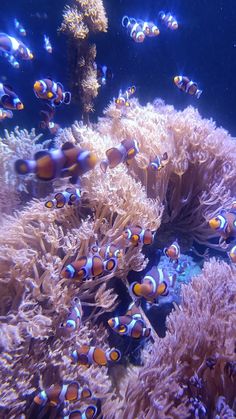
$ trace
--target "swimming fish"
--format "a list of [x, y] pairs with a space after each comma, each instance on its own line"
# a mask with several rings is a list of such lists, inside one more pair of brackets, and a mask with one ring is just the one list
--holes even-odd
[[7, 110], [7, 109], [0, 108], [0, 122], [7, 118], [10, 119], [13, 117], [13, 114], [11, 110]]
[[37, 80], [34, 84], [33, 89], [35, 94], [37, 98], [48, 101], [52, 107], [57, 106], [58, 106], [63, 103], [68, 104], [70, 104], [71, 98], [71, 93], [67, 91], [64, 91], [64, 88], [62, 84], [58, 82], [56, 82], [49, 78], [44, 78], [46, 79]]
[[177, 240], [173, 242], [168, 248], [164, 248], [164, 253], [170, 260], [174, 261], [178, 261], [178, 260], [180, 257], [180, 247]]
[[100, 85], [105, 86], [106, 85], [108, 81], [112, 80], [113, 76], [113, 74], [111, 70], [106, 65], [100, 66], [101, 65], [96, 65], [97, 72], [97, 76], [98, 82]]
[[81, 365], [88, 367], [93, 364], [101, 366], [107, 366], [109, 361], [115, 362], [119, 361], [121, 357], [121, 354], [119, 350], [114, 348], [106, 351], [98, 347], [91, 346], [87, 345], [82, 345], [75, 350], [73, 351], [72, 356], [73, 361]]
[[147, 328], [145, 323], [142, 317], [139, 309], [137, 305], [133, 301], [128, 308], [128, 310], [125, 315], [112, 318], [107, 321], [112, 330], [122, 336], [128, 336], [137, 339], [150, 336], [151, 329]]
[[122, 21], [122, 26], [126, 28], [129, 35], [134, 41], [138, 43], [142, 43], [143, 42], [145, 38], [145, 34], [143, 30], [142, 24], [138, 23], [138, 21], [134, 18], [130, 18], [127, 16], [123, 16]]
[[90, 250], [93, 254], [97, 254], [100, 256], [104, 259], [108, 259], [113, 257], [114, 256], [117, 258], [122, 257], [123, 253], [122, 249], [117, 248], [117, 246], [116, 245], [111, 243], [112, 244], [105, 245], [101, 247], [100, 247], [96, 244], [93, 245]]
[[117, 265], [117, 259], [114, 257], [110, 258], [107, 260], [102, 259], [99, 255], [95, 255], [91, 257], [82, 256], [72, 263], [67, 265], [62, 269], [61, 274], [62, 278], [72, 279], [76, 281], [81, 282], [89, 278], [95, 278], [103, 274], [112, 272], [116, 269]]
[[155, 37], [159, 35], [160, 33], [160, 31], [156, 24], [152, 23], [154, 22], [145, 21], [138, 19], [137, 18], [137, 23], [139, 23], [141, 25], [143, 33], [148, 37]]
[[43, 406], [47, 404], [54, 407], [57, 406], [66, 401], [73, 402], [81, 399], [85, 399], [90, 398], [92, 394], [91, 390], [87, 387], [81, 387], [78, 382], [74, 381], [76, 382], [71, 382], [67, 384], [59, 385], [61, 384], [55, 384], [38, 393], [34, 398], [33, 402], [37, 405]]
[[0, 33], [0, 50], [2, 53], [4, 57], [8, 58], [9, 56], [13, 56], [17, 59], [27, 60], [31, 60], [33, 59], [33, 55], [29, 48], [21, 41], [4, 33]]
[[79, 202], [81, 198], [81, 192], [79, 188], [68, 188], [63, 192], [56, 193], [53, 199], [49, 200], [44, 205], [48, 208], [62, 208], [67, 204], [71, 206], [72, 205]]
[[22, 110], [24, 109], [24, 105], [23, 104], [19, 98], [13, 90], [12, 87], [4, 84], [0, 83], [0, 103], [5, 109], [16, 110]]
[[236, 264], [236, 242], [234, 241], [231, 245], [227, 253], [231, 262], [234, 264]]
[[169, 161], [168, 155], [166, 151], [162, 156], [163, 157], [156, 157], [154, 160], [150, 161], [148, 168], [149, 168], [154, 171], [159, 171], [163, 169], [167, 164]]
[[39, 124], [39, 127], [43, 130], [47, 130], [49, 131], [51, 135], [52, 135], [56, 136], [61, 129], [60, 125], [56, 123], [52, 120], [54, 117], [55, 113], [55, 109], [48, 105], [48, 106], [47, 110], [41, 110], [40, 113], [41, 120]]
[[123, 93], [121, 89], [119, 92], [118, 98], [115, 99], [115, 104], [118, 109], [121, 109], [125, 107], [129, 107], [130, 105], [130, 104], [129, 100], [130, 96], [134, 94], [136, 90], [136, 88], [135, 86], [131, 86], [124, 92]]
[[73, 300], [69, 315], [68, 316], [66, 322], [65, 322], [61, 324], [59, 330], [60, 328], [59, 333], [66, 336], [70, 335], [73, 332], [79, 329], [81, 325], [83, 313], [82, 306], [80, 300], [76, 296]]
[[151, 245], [153, 242], [154, 236], [151, 230], [149, 229], [143, 229], [142, 227], [138, 226], [133, 226], [126, 228], [123, 233], [123, 238], [134, 246], [138, 246], [139, 244], [144, 245]]
[[44, 34], [44, 48], [47, 52], [51, 54], [52, 52], [52, 46], [48, 36]]
[[63, 143], [62, 149], [50, 150], [44, 150], [37, 152], [32, 160], [26, 160], [20, 159], [15, 162], [15, 169], [18, 174], [23, 175], [31, 173], [35, 173], [36, 177], [41, 180], [48, 181], [60, 177], [70, 177], [70, 183], [77, 183], [78, 177], [95, 167], [97, 160], [95, 154], [87, 150], [78, 148], [69, 142]]
[[168, 275], [167, 271], [161, 268], [153, 267], [145, 276], [142, 280], [141, 283], [135, 282], [130, 285], [130, 291], [133, 296], [137, 298], [144, 297], [148, 301], [152, 302], [160, 296], [167, 296], [169, 293], [170, 287], [172, 287], [175, 280], [175, 275]]
[[94, 419], [97, 413], [97, 407], [94, 405], [88, 405], [85, 409], [81, 410], [75, 410], [62, 418], [65, 419]]
[[190, 80], [188, 77], [184, 76], [175, 76], [174, 79], [174, 83], [180, 90], [193, 96], [193, 95], [196, 96], [198, 98], [198, 100], [202, 93], [202, 90], [199, 90], [198, 87], [197, 83]]
[[173, 30], [177, 30], [178, 28], [178, 23], [175, 17], [169, 13], [165, 13], [164, 11], [160, 11], [159, 13], [159, 17], [164, 25], [169, 29]]
[[110, 168], [114, 168], [121, 163], [129, 163], [129, 161], [135, 157], [139, 151], [139, 146], [137, 141], [135, 140], [130, 140], [126, 139], [121, 142], [117, 147], [113, 147], [107, 150], [106, 153], [107, 158], [101, 161], [100, 166], [102, 171], [105, 173], [108, 167]]
[[236, 237], [236, 209], [232, 208], [228, 210], [223, 210], [216, 216], [209, 220], [209, 225], [211, 229], [217, 231], [225, 240], [231, 237]]
[[25, 29], [19, 21], [15, 18], [14, 20], [14, 24], [16, 29], [19, 33], [22, 36], [26, 36], [26, 31]]

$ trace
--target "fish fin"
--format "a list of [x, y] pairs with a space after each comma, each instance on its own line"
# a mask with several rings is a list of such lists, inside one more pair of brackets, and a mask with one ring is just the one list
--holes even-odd
[[64, 143], [61, 149], [63, 151], [68, 150], [76, 147], [70, 142], [65, 142], [67, 143]]
[[21, 175], [25, 175], [31, 173], [30, 167], [27, 160], [22, 159], [18, 159], [15, 163], [15, 171], [19, 174]]
[[71, 101], [71, 93], [68, 91], [67, 91], [63, 93], [63, 102], [67, 105], [69, 105]]
[[108, 161], [104, 159], [104, 161], [103, 159], [100, 163], [100, 167], [104, 174], [105, 173], [106, 173], [108, 166]]
[[48, 156], [49, 154], [49, 152], [45, 150], [42, 150], [38, 151], [36, 154], [35, 152], [34, 158], [36, 161], [41, 158], [45, 156]]

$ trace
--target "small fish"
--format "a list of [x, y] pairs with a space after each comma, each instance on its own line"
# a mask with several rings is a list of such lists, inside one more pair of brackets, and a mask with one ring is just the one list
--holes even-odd
[[153, 302], [157, 297], [162, 296], [168, 296], [170, 288], [173, 284], [176, 278], [175, 275], [168, 275], [167, 271], [164, 269], [153, 267], [145, 276], [140, 283], [135, 282], [131, 284], [130, 289], [131, 294], [135, 297], [138, 298], [144, 297], [147, 301]]
[[82, 345], [82, 346], [73, 351], [72, 356], [73, 361], [77, 363], [86, 367], [88, 367], [93, 364], [101, 366], [107, 366], [110, 361], [114, 362], [118, 362], [121, 358], [121, 354], [119, 350], [114, 348], [109, 350], [105, 351], [102, 349], [97, 347], [86, 345]]
[[104, 259], [108, 259], [114, 257], [119, 258], [123, 256], [123, 252], [122, 249], [117, 248], [117, 246], [116, 245], [111, 243], [112, 244], [105, 245], [101, 247], [95, 244], [90, 249], [93, 254], [97, 254], [103, 258]]
[[66, 322], [61, 324], [59, 329], [59, 333], [66, 336], [70, 335], [73, 332], [79, 329], [81, 325], [83, 313], [82, 306], [80, 301], [77, 297], [73, 299], [72, 306], [70, 312], [70, 313], [67, 318]]
[[62, 149], [50, 150], [44, 150], [37, 152], [32, 160], [26, 160], [20, 159], [15, 162], [15, 169], [18, 174], [22, 175], [26, 175], [30, 173], [35, 173], [36, 177], [41, 180], [48, 181], [60, 177], [70, 177], [70, 182], [74, 184], [77, 182], [79, 176], [81, 176], [88, 171], [93, 169], [95, 167], [97, 160], [95, 154], [87, 150], [81, 149], [75, 146], [72, 143], [68, 142], [63, 144]]
[[36, 405], [43, 406], [47, 404], [54, 407], [59, 405], [65, 401], [73, 402], [81, 399], [85, 399], [90, 398], [92, 394], [91, 390], [87, 387], [81, 387], [79, 383], [75, 381], [76, 382], [71, 382], [67, 384], [59, 385], [61, 384], [55, 384], [38, 393], [34, 398], [34, 402]]
[[144, 31], [145, 36], [150, 37], [155, 37], [159, 35], [160, 33], [160, 31], [158, 27], [152, 22], [140, 20], [138, 18], [137, 22], [141, 25], [142, 29], [143, 33]]
[[156, 157], [154, 160], [150, 161], [148, 168], [149, 168], [154, 171], [159, 171], [163, 169], [167, 164], [169, 161], [167, 152], [166, 152], [161, 156], [163, 157]]
[[37, 12], [30, 15], [31, 18], [35, 18], [39, 19], [44, 20], [48, 19], [48, 16], [46, 12]]
[[105, 86], [109, 80], [110, 81], [111, 81], [113, 77], [113, 73], [112, 73], [111, 69], [109, 69], [106, 65], [100, 66], [101, 65], [96, 65], [97, 72], [97, 76], [98, 82], [100, 85]]
[[4, 33], [0, 33], [0, 51], [4, 54], [2, 55], [7, 54], [6, 57], [10, 56], [14, 56], [16, 60], [20, 59], [25, 60], [32, 60], [34, 56], [33, 55], [33, 54], [27, 46], [21, 41]]
[[65, 266], [61, 271], [61, 275], [63, 278], [72, 279], [76, 281], [81, 282], [89, 278], [95, 278], [109, 272], [113, 272], [117, 266], [117, 259], [114, 257], [107, 260], [102, 259], [99, 255], [95, 255], [91, 257], [82, 256], [75, 261], [70, 264]]
[[130, 18], [127, 16], [123, 16], [122, 21], [122, 26], [127, 29], [127, 31], [129, 35], [135, 42], [139, 43], [143, 43], [143, 42], [145, 38], [145, 34], [143, 30], [142, 24], [138, 23], [138, 21], [134, 18]]
[[122, 336], [128, 336], [137, 339], [150, 336], [151, 331], [148, 327], [147, 329], [138, 307], [133, 301], [129, 307], [125, 315], [117, 317], [112, 318], [108, 320], [108, 325], [117, 333]]
[[160, 11], [159, 13], [159, 17], [163, 24], [169, 29], [173, 30], [177, 30], [179, 25], [175, 17], [169, 13], [165, 13], [164, 11]]
[[63, 103], [66, 104], [70, 104], [71, 98], [71, 93], [67, 91], [64, 91], [64, 88], [62, 84], [58, 82], [53, 81], [52, 79], [46, 78], [45, 79], [37, 80], [34, 84], [33, 89], [35, 94], [37, 98], [44, 100], [46, 100], [52, 107], [57, 106], [58, 106]]
[[173, 242], [168, 248], [164, 248], [164, 253], [170, 260], [174, 261], [178, 261], [178, 260], [180, 257], [180, 247], [177, 240]]
[[136, 88], [135, 86], [131, 86], [124, 92], [123, 93], [121, 89], [119, 92], [118, 98], [115, 99], [115, 104], [118, 109], [122, 109], [123, 108], [131, 106], [129, 100], [130, 96], [134, 94], [136, 90]]
[[229, 210], [223, 210], [216, 216], [209, 220], [209, 225], [211, 229], [219, 233], [225, 240], [231, 237], [236, 237], [236, 209], [232, 208]]
[[123, 234], [123, 238], [134, 246], [143, 245], [151, 245], [153, 242], [154, 236], [150, 229], [143, 229], [142, 227], [138, 226], [133, 226], [125, 229]]
[[39, 127], [43, 130], [48, 130], [50, 134], [54, 136], [58, 134], [61, 129], [60, 125], [56, 123], [52, 120], [54, 116], [55, 112], [55, 108], [50, 108], [52, 107], [48, 106], [48, 110], [41, 110], [40, 112], [41, 120], [39, 124]]
[[52, 52], [52, 46], [48, 36], [44, 34], [44, 48], [47, 52], [51, 54]]
[[201, 95], [203, 90], [199, 90], [198, 87], [197, 83], [190, 80], [188, 77], [184, 76], [175, 76], [174, 79], [174, 83], [180, 90], [193, 96], [193, 95], [197, 97], [198, 100]]
[[102, 171], [105, 173], [108, 167], [110, 168], [114, 168], [121, 163], [125, 163], [129, 164], [130, 160], [134, 158], [137, 154], [139, 151], [139, 146], [136, 140], [124, 140], [116, 147], [110, 148], [110, 149], [106, 151], [106, 154], [107, 158], [101, 161], [100, 166]]
[[19, 33], [22, 36], [26, 36], [26, 31], [20, 22], [15, 18], [14, 21], [15, 28]]
[[230, 248], [227, 253], [231, 262], [231, 263], [236, 264], [236, 242], [234, 242], [230, 247]]
[[97, 407], [94, 405], [88, 405], [85, 409], [81, 410], [75, 410], [62, 418], [65, 419], [94, 419], [97, 413]]
[[4, 84], [0, 83], [0, 103], [3, 107], [4, 108], [10, 110], [22, 110], [24, 109], [24, 105], [23, 104], [19, 98], [13, 90], [11, 86]]
[[47, 201], [45, 204], [46, 207], [51, 209], [52, 208], [62, 208], [67, 204], [70, 206], [74, 204], [79, 202], [81, 198], [81, 192], [79, 188], [68, 188], [63, 192], [56, 193], [53, 199]]
[[7, 110], [7, 109], [0, 108], [0, 122], [3, 121], [3, 120], [8, 118], [9, 119], [13, 118], [13, 114], [11, 110]]

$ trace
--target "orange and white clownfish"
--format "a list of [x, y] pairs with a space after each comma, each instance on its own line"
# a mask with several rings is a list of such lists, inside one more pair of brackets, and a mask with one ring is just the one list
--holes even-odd
[[195, 96], [199, 99], [202, 93], [202, 90], [199, 90], [198, 87], [197, 83], [192, 81], [186, 76], [175, 76], [173, 80], [174, 80], [174, 84], [182, 91], [191, 95], [192, 97], [193, 95]]
[[117, 266], [117, 258], [113, 257], [107, 260], [102, 259], [99, 255], [95, 255], [91, 257], [83, 256], [79, 258], [75, 261], [67, 265], [62, 269], [61, 274], [62, 278], [72, 279], [76, 281], [81, 282], [89, 278], [95, 278], [104, 274], [113, 272]]
[[29, 48], [21, 41], [4, 33], [0, 33], [0, 52], [2, 52], [3, 56], [7, 57], [9, 56], [13, 56], [17, 59], [27, 60], [31, 60], [33, 59], [33, 55]]
[[127, 16], [123, 16], [122, 21], [122, 26], [127, 29], [127, 31], [129, 35], [134, 41], [138, 43], [142, 43], [143, 42], [145, 38], [145, 34], [142, 27], [142, 24], [138, 23], [138, 21], [134, 18], [130, 18]]
[[75, 410], [71, 412], [67, 415], [62, 418], [64, 419], [91, 419], [95, 418], [98, 409], [97, 408], [95, 405], [88, 405], [86, 408], [78, 410]]
[[124, 140], [116, 147], [111, 148], [106, 151], [106, 154], [107, 158], [101, 161], [100, 166], [102, 171], [105, 173], [108, 167], [112, 169], [119, 165], [121, 163], [125, 163], [129, 164], [129, 161], [133, 159], [137, 154], [139, 151], [139, 146], [136, 140], [126, 140], [128, 139]]
[[78, 297], [75, 297], [72, 302], [72, 304], [69, 315], [68, 316], [66, 321], [60, 325], [59, 330], [59, 334], [64, 336], [68, 336], [73, 332], [79, 329], [81, 325], [82, 321], [83, 312], [81, 303]]
[[0, 103], [5, 109], [14, 110], [22, 110], [24, 109], [24, 105], [23, 104], [19, 98], [13, 90], [11, 86], [5, 85], [1, 83], [0, 84]]
[[59, 385], [61, 384], [55, 384], [38, 393], [34, 398], [33, 402], [37, 405], [42, 406], [46, 405], [54, 407], [58, 406], [62, 403], [66, 401], [73, 402], [81, 399], [85, 399], [90, 398], [92, 394], [91, 390], [87, 387], [81, 387], [78, 382], [74, 381], [76, 382], [71, 382], [67, 384]]
[[8, 118], [9, 119], [13, 118], [13, 114], [11, 110], [7, 110], [7, 109], [0, 108], [0, 122], [3, 121], [3, 120]]
[[175, 280], [175, 276], [169, 275], [166, 270], [161, 268], [153, 267], [145, 276], [142, 280], [141, 283], [135, 282], [131, 284], [130, 289], [131, 295], [137, 298], [144, 297], [148, 301], [152, 302], [160, 296], [165, 296], [169, 295], [169, 291], [170, 287], [172, 287]]
[[122, 336], [128, 336], [137, 339], [144, 337], [149, 337], [151, 332], [150, 328], [147, 328], [145, 323], [142, 317], [139, 308], [133, 301], [129, 307], [125, 315], [112, 318], [108, 320], [108, 324], [112, 329], [115, 332]]
[[209, 220], [209, 225], [211, 229], [219, 233], [225, 240], [231, 237], [236, 237], [236, 209], [232, 208], [229, 210], [223, 210], [216, 216]]
[[108, 259], [114, 257], [119, 258], [123, 256], [123, 250], [118, 248], [117, 247], [116, 245], [111, 243], [112, 244], [105, 245], [100, 247], [96, 244], [92, 245], [90, 249], [93, 254], [97, 254], [103, 258], [104, 259]]
[[123, 237], [126, 242], [130, 243], [134, 246], [143, 245], [151, 245], [153, 242], [154, 236], [151, 230], [149, 229], [143, 229], [142, 227], [138, 226], [133, 226], [126, 228], [123, 233]]
[[234, 241], [231, 245], [227, 253], [230, 260], [233, 264], [236, 264], [236, 242]]
[[119, 95], [118, 96], [115, 100], [115, 102], [116, 108], [120, 109], [131, 106], [129, 100], [130, 96], [134, 94], [136, 90], [136, 88], [135, 86], [131, 86], [123, 92], [122, 91], [122, 90], [119, 91]]
[[65, 91], [63, 86], [61, 83], [53, 81], [53, 80], [49, 78], [44, 78], [46, 79], [37, 80], [34, 84], [33, 89], [35, 94], [37, 98], [48, 101], [52, 107], [53, 106], [58, 106], [63, 103], [66, 104], [70, 104], [71, 98], [71, 93], [67, 91]]
[[119, 361], [121, 357], [121, 354], [119, 350], [114, 348], [105, 351], [101, 348], [87, 345], [83, 345], [72, 352], [72, 360], [80, 365], [82, 365], [86, 367], [88, 367], [93, 364], [101, 366], [107, 366], [110, 361], [115, 362]]
[[137, 19], [137, 24], [138, 22], [141, 25], [143, 33], [144, 31], [145, 36], [150, 37], [155, 37], [159, 35], [160, 33], [160, 31], [156, 24], [153, 23], [155, 22], [144, 21], [140, 19]]
[[165, 13], [164, 11], [160, 11], [159, 13], [159, 17], [163, 24], [169, 29], [173, 30], [177, 30], [178, 28], [178, 23], [175, 17], [169, 13]]
[[148, 166], [148, 169], [150, 169], [154, 171], [159, 171], [163, 169], [167, 164], [169, 161], [168, 155], [166, 151], [162, 156], [163, 157], [157, 157], [153, 160], [151, 160]]
[[61, 149], [52, 150], [43, 150], [36, 153], [33, 160], [26, 160], [20, 159], [15, 162], [15, 169], [18, 174], [22, 175], [26, 175], [30, 173], [34, 173], [38, 179], [46, 181], [52, 180], [59, 177], [70, 177], [70, 182], [74, 184], [79, 179], [77, 178], [95, 167], [97, 159], [94, 153], [87, 150], [81, 149], [75, 146], [71, 143], [68, 142], [63, 145]]
[[48, 36], [47, 37], [44, 33], [44, 48], [47, 52], [51, 54], [52, 52], [52, 46]]
[[81, 192], [79, 188], [65, 188], [67, 189], [63, 192], [56, 193], [53, 199], [47, 201], [45, 204], [46, 207], [52, 209], [50, 208], [55, 208], [60, 209], [58, 208], [63, 208], [66, 204], [70, 206], [75, 204], [79, 202], [81, 198]]
[[180, 257], [180, 247], [177, 240], [173, 242], [168, 248], [164, 248], [163, 252], [170, 260], [174, 261], [178, 261], [178, 260]]
[[15, 28], [19, 33], [20, 35], [25, 37], [26, 35], [26, 31], [22, 24], [15, 18], [14, 19], [14, 24]]

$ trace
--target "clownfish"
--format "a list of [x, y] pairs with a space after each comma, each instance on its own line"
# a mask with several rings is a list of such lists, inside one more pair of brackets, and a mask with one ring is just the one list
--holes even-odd
[[81, 282], [89, 278], [95, 278], [103, 274], [112, 272], [116, 269], [117, 265], [117, 259], [114, 257], [107, 260], [102, 259], [99, 255], [95, 255], [91, 257], [82, 256], [75, 261], [67, 265], [62, 269], [61, 274], [62, 277], [68, 279], [72, 279], [76, 281]]
[[100, 348], [87, 345], [83, 345], [72, 352], [72, 360], [80, 365], [84, 365], [82, 366], [88, 367], [93, 364], [101, 366], [107, 366], [110, 361], [114, 362], [118, 362], [121, 358], [121, 354], [119, 350], [114, 348], [106, 351]]
[[19, 33], [20, 35], [25, 37], [26, 35], [26, 31], [20, 22], [15, 18], [14, 20], [14, 24], [15, 28]]
[[177, 30], [178, 28], [178, 23], [175, 17], [169, 13], [165, 13], [164, 11], [160, 11], [159, 13], [159, 17], [163, 24], [169, 29], [173, 30]]
[[58, 177], [70, 177], [70, 182], [74, 184], [79, 179], [77, 178], [95, 167], [97, 160], [95, 154], [87, 150], [81, 149], [69, 142], [63, 143], [62, 149], [52, 150], [43, 150], [36, 153], [33, 160], [26, 160], [20, 159], [15, 162], [15, 169], [18, 174], [22, 175], [26, 175], [30, 173], [34, 173], [38, 179], [46, 181], [52, 180]]
[[124, 92], [123, 93], [121, 89], [119, 92], [118, 98], [115, 99], [115, 104], [117, 108], [121, 109], [125, 107], [129, 107], [130, 105], [130, 104], [129, 100], [130, 96], [134, 94], [136, 90], [136, 88], [135, 86], [131, 86]]
[[7, 110], [7, 109], [0, 108], [0, 122], [7, 118], [9, 119], [13, 118], [13, 114], [11, 110]]
[[58, 124], [53, 121], [52, 120], [55, 114], [55, 109], [48, 105], [47, 110], [41, 110], [40, 112], [41, 120], [39, 124], [39, 126], [43, 131], [44, 129], [45, 131], [47, 128], [51, 135], [57, 135], [61, 128], [59, 124]]
[[56, 193], [53, 199], [47, 201], [45, 204], [46, 207], [51, 209], [52, 208], [62, 208], [67, 204], [70, 206], [79, 202], [81, 198], [81, 192], [79, 188], [68, 188], [63, 192]]
[[67, 91], [64, 91], [64, 88], [62, 84], [58, 82], [56, 82], [49, 78], [44, 78], [46, 79], [37, 80], [34, 84], [33, 89], [35, 94], [37, 98], [48, 101], [52, 107], [57, 106], [58, 106], [63, 103], [66, 104], [70, 104], [71, 98], [71, 93]]
[[139, 146], [136, 140], [128, 140], [126, 139], [121, 142], [117, 147], [113, 147], [107, 150], [106, 153], [107, 158], [101, 161], [100, 166], [102, 171], [105, 173], [108, 167], [112, 169], [119, 165], [121, 163], [125, 163], [129, 164], [130, 160], [131, 160], [136, 156], [139, 151]]
[[209, 225], [211, 229], [216, 231], [225, 239], [232, 237], [236, 237], [236, 210], [232, 207], [230, 210], [226, 211], [227, 210], [222, 210], [217, 216], [209, 220]]
[[167, 164], [169, 161], [168, 155], [166, 151], [162, 156], [163, 157], [157, 157], [149, 163], [148, 169], [150, 169], [154, 171], [159, 171], [163, 169]]
[[108, 324], [112, 329], [115, 332], [122, 336], [128, 336], [137, 339], [144, 337], [149, 337], [152, 329], [146, 327], [145, 323], [137, 306], [133, 301], [129, 307], [125, 315], [112, 318], [108, 320]]
[[157, 297], [162, 296], [167, 296], [169, 293], [169, 288], [173, 286], [173, 283], [175, 279], [175, 276], [168, 275], [165, 269], [158, 268], [154, 266], [145, 276], [140, 283], [135, 282], [131, 284], [130, 289], [131, 295], [137, 298], [144, 297], [148, 301], [153, 302]]
[[159, 35], [160, 33], [160, 31], [158, 27], [152, 22], [143, 21], [139, 19], [137, 19], [137, 22], [141, 25], [143, 33], [148, 37], [155, 37]]
[[51, 54], [52, 52], [52, 46], [48, 36], [47, 37], [44, 33], [44, 48], [47, 52]]
[[134, 227], [130, 227], [126, 228], [122, 235], [123, 235], [123, 238], [134, 246], [143, 245], [151, 245], [153, 242], [154, 236], [151, 230], [149, 229], [143, 229], [142, 227], [138, 226], [132, 226]]
[[168, 248], [164, 248], [163, 252], [170, 260], [174, 261], [178, 261], [178, 260], [180, 257], [180, 247], [177, 240], [173, 242]]
[[81, 410], [75, 410], [70, 413], [69, 414], [69, 415], [64, 416], [63, 419], [91, 419], [95, 418], [98, 409], [97, 408], [95, 405], [88, 405], [85, 409]]
[[234, 264], [236, 264], [236, 242], [234, 242], [230, 247], [229, 251], [227, 253], [231, 262]]
[[106, 85], [108, 81], [112, 80], [113, 76], [111, 69], [110, 69], [105, 65], [102, 66], [95, 64], [97, 72], [97, 79], [99, 84], [103, 86], [105, 86]]
[[202, 94], [202, 90], [199, 90], [198, 87], [197, 83], [190, 80], [188, 77], [184, 76], [175, 76], [174, 79], [174, 83], [180, 90], [193, 96], [193, 95], [197, 97], [198, 100], [200, 96]]
[[104, 259], [108, 259], [114, 257], [119, 258], [123, 256], [123, 252], [122, 249], [117, 248], [117, 246], [116, 245], [111, 243], [112, 244], [105, 245], [101, 247], [95, 244], [90, 249], [93, 254], [97, 254], [103, 258]]
[[81, 303], [79, 299], [80, 298], [75, 297], [73, 300], [72, 306], [69, 314], [66, 321], [60, 325], [59, 329], [59, 333], [66, 336], [79, 329], [81, 325], [82, 321], [83, 312]]
[[81, 387], [78, 382], [74, 381], [76, 382], [71, 382], [67, 384], [59, 385], [61, 384], [55, 384], [38, 393], [34, 398], [33, 402], [37, 405], [42, 406], [46, 405], [54, 407], [58, 406], [62, 403], [66, 401], [73, 402], [81, 399], [85, 399], [90, 398], [92, 394], [91, 390], [87, 387]]
[[130, 18], [127, 16], [123, 16], [122, 21], [122, 26], [127, 29], [127, 31], [129, 35], [134, 41], [138, 43], [142, 43], [143, 42], [145, 38], [145, 34], [143, 30], [142, 24], [138, 22], [135, 18]]
[[4, 33], [0, 33], [0, 52], [2, 52], [3, 56], [7, 58], [10, 56], [14, 56], [17, 59], [28, 60], [32, 60], [34, 56], [33, 55], [33, 54], [27, 46], [21, 41]]
[[0, 103], [5, 109], [14, 110], [22, 110], [24, 109], [24, 105], [23, 104], [19, 98], [13, 90], [11, 86], [5, 85], [1, 83], [0, 84]]

